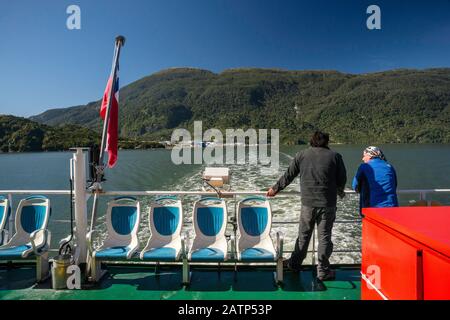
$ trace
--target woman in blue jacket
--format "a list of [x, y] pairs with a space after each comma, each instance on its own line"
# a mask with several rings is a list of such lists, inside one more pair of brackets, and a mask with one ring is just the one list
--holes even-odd
[[370, 146], [364, 150], [362, 159], [364, 163], [360, 165], [353, 180], [352, 186], [354, 190], [360, 194], [360, 212], [362, 216], [362, 208], [367, 207], [398, 207], [398, 201], [396, 192], [397, 186], [397, 177], [394, 167], [388, 163], [382, 151], [378, 147]]

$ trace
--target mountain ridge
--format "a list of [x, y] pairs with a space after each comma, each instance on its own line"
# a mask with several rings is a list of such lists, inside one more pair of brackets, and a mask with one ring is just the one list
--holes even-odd
[[[344, 73], [333, 70], [285, 70], [274, 68], [235, 68], [216, 73], [205, 69], [182, 67], [161, 70], [122, 87], [120, 91], [120, 136], [140, 139], [169, 140], [173, 129], [182, 127], [192, 131], [193, 121], [200, 120], [204, 122], [203, 129], [214, 128], [222, 129], [231, 128], [279, 128], [282, 142], [290, 144], [307, 141], [311, 131], [318, 129], [329, 131], [333, 142], [345, 143], [388, 143], [405, 142], [409, 143], [450, 142], [450, 68], [410, 69], [399, 69], [361, 74]], [[98, 113], [100, 104], [100, 100], [84, 105], [48, 110], [29, 119], [48, 125], [77, 124], [100, 133], [101, 123]]]

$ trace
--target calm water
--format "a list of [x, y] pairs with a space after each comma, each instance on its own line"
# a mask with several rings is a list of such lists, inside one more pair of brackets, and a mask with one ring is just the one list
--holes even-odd
[[[107, 181], [104, 185], [105, 190], [201, 190], [201, 175], [204, 165], [174, 165], [171, 161], [170, 150], [160, 150], [120, 151], [118, 163], [114, 169], [107, 171]], [[437, 145], [389, 145], [381, 146], [389, 161], [396, 167], [400, 189], [417, 189], [450, 188], [450, 145], [439, 144]], [[13, 189], [69, 189], [69, 160], [72, 152], [46, 153], [0, 154], [0, 190]], [[273, 184], [284, 171], [292, 158], [303, 146], [281, 147], [280, 154], [280, 167], [277, 171], [268, 166], [244, 165], [229, 165], [232, 175], [231, 182], [233, 190], [265, 190]], [[358, 249], [361, 232], [360, 225], [336, 224], [333, 236], [335, 250]], [[275, 221], [298, 221], [300, 210], [299, 198], [276, 196], [271, 202]], [[337, 145], [332, 147], [342, 154], [348, 171], [348, 180], [347, 187], [350, 188], [351, 180], [361, 160], [361, 153], [365, 146], [360, 145]], [[338, 221], [358, 218], [358, 199], [356, 195], [350, 195], [338, 202]], [[53, 210], [52, 219], [70, 219], [69, 196], [50, 196]], [[151, 197], [142, 197], [142, 215], [140, 232], [141, 246], [145, 245], [149, 234], [147, 214]], [[297, 233], [297, 225], [277, 225], [273, 225], [273, 232], [281, 230], [285, 235], [285, 249], [292, 250]], [[53, 234], [52, 247], [56, 247], [59, 240], [70, 232], [68, 223], [50, 222], [49, 227]], [[333, 262], [351, 263], [359, 259], [359, 254], [336, 253], [332, 257]], [[196, 197], [185, 197], [183, 201], [186, 221], [191, 222], [192, 204]], [[103, 229], [106, 198], [102, 198], [97, 228]], [[450, 194], [439, 196], [435, 195], [430, 198], [450, 205]], [[402, 205], [407, 205], [415, 196], [404, 196], [399, 198]], [[299, 182], [297, 178], [287, 190], [299, 190]], [[228, 199], [229, 215], [234, 214], [234, 202]], [[13, 209], [23, 196], [13, 196]]]

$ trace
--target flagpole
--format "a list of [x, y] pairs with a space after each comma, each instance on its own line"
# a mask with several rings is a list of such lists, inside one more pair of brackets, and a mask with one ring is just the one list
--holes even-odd
[[[96, 213], [98, 205], [98, 196], [102, 189], [101, 183], [104, 173], [105, 166], [104, 161], [105, 148], [107, 137], [107, 133], [109, 122], [110, 111], [114, 93], [114, 87], [116, 78], [117, 70], [117, 66], [119, 59], [121, 47], [125, 44], [125, 37], [121, 36], [117, 36], [115, 40], [114, 56], [113, 58], [112, 71], [110, 77], [112, 82], [110, 86], [109, 97], [107, 105], [105, 117], [103, 125], [101, 145], [99, 155], [99, 162], [96, 167], [96, 181], [94, 185], [94, 195], [92, 211], [91, 218], [90, 231], [93, 230], [96, 218]], [[88, 272], [90, 271], [89, 264], [88, 262]]]

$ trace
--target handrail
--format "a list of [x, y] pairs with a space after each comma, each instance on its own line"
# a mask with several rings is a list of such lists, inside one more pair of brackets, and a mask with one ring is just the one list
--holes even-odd
[[[217, 200], [217, 193], [212, 191], [106, 191], [99, 193], [99, 196], [171, 196], [212, 196]], [[0, 190], [0, 194], [7, 194], [9, 199], [14, 195], [38, 194], [57, 195], [70, 195], [70, 190]], [[450, 193], [450, 189], [439, 188], [435, 189], [405, 189], [397, 190], [397, 194], [417, 194], [420, 200], [424, 200], [428, 194]], [[235, 211], [236, 209], [237, 197], [246, 195], [255, 196], [265, 196], [267, 191], [257, 191], [240, 190], [236, 191], [222, 191], [221, 195], [235, 202]], [[312, 238], [312, 250], [306, 251], [312, 254], [312, 263], [315, 264], [316, 260], [316, 247], [315, 243], [316, 235], [316, 230], [314, 230]], [[275, 199], [287, 196], [301, 196], [301, 191], [281, 191]], [[348, 224], [359, 224], [363, 220], [357, 219], [340, 220], [336, 220], [335, 223]], [[299, 224], [299, 220], [290, 220], [286, 221], [272, 221], [272, 224], [278, 225]], [[359, 253], [360, 250], [339, 249], [332, 252], [336, 253]], [[346, 189], [345, 194], [357, 194], [354, 190]], [[52, 222], [59, 222], [63, 223], [70, 222], [70, 220], [55, 220]], [[190, 225], [193, 221], [183, 221], [183, 225]], [[284, 250], [284, 253], [289, 253], [293, 250]], [[87, 190], [85, 194], [91, 194], [91, 190]], [[227, 222], [233, 225], [236, 221]], [[56, 249], [50, 249], [51, 253]]]
[[33, 194], [37, 193], [53, 195], [70, 195], [70, 190], [0, 190], [0, 194], [12, 194], [10, 195], [19, 194]]
[[[217, 195], [216, 192], [210, 191], [105, 191], [99, 194], [102, 196], [109, 196], [146, 195]], [[53, 195], [70, 195], [70, 190], [0, 190], [0, 194], [30, 194], [39, 193]], [[432, 193], [450, 193], [450, 189], [442, 189], [438, 188], [436, 189], [403, 189], [397, 190], [397, 194], [409, 194]], [[221, 194], [225, 196], [242, 195], [265, 195], [267, 191], [236, 190], [238, 191], [221, 191]], [[301, 195], [301, 191], [282, 191], [276, 196], [291, 195]], [[353, 190], [346, 189], [345, 194], [355, 194], [357, 193]]]
[[[206, 191], [105, 191], [99, 195], [105, 196], [126, 195], [138, 195], [142, 196], [149, 195], [160, 195], [164, 194], [179, 195], [216, 195], [216, 192]], [[450, 189], [400, 189], [402, 190], [397, 190], [397, 194], [404, 194], [437, 193], [450, 193]], [[221, 195], [225, 196], [246, 195], [266, 195], [266, 191], [258, 191], [239, 190], [235, 191], [221, 191]], [[301, 195], [301, 191], [281, 191], [277, 196]], [[353, 190], [345, 190], [345, 194], [358, 194]]]

